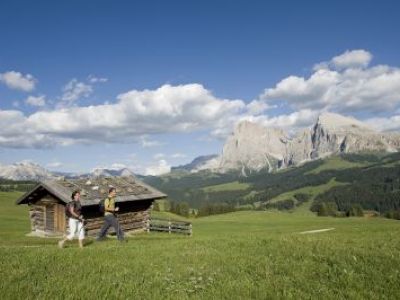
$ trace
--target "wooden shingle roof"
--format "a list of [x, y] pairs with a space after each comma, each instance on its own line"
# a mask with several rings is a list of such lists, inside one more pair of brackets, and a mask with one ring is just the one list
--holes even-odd
[[152, 199], [160, 199], [168, 196], [154, 188], [146, 184], [134, 177], [130, 176], [128, 177], [107, 177], [85, 178], [72, 179], [54, 180], [46, 180], [42, 181], [30, 191], [25, 194], [16, 201], [17, 204], [25, 204], [37, 201], [39, 196], [45, 192], [52, 194], [63, 202], [68, 203], [71, 199], [71, 193], [76, 190], [81, 190], [81, 200], [82, 206], [88, 206], [98, 204], [100, 200], [106, 198], [110, 187], [116, 187], [117, 193], [116, 202], [123, 202]]

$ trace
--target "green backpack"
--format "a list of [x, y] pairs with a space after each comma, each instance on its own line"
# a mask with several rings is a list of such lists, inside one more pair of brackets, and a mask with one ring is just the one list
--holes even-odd
[[99, 211], [102, 213], [106, 212], [105, 211], [105, 200], [109, 198], [107, 198], [105, 199], [100, 200], [99, 205]]

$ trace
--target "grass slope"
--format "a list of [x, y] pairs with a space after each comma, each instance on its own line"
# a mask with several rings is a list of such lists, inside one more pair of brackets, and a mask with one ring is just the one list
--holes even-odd
[[[394, 220], [358, 218], [321, 218], [296, 214], [269, 212], [240, 212], [197, 219], [193, 222], [194, 236], [190, 237], [154, 233], [138, 235], [132, 238], [125, 244], [119, 244], [113, 239], [100, 243], [92, 243], [82, 250], [77, 248], [76, 241], [64, 249], [57, 249], [55, 239], [28, 238], [23, 235], [30, 230], [26, 207], [16, 207], [13, 202], [18, 195], [2, 193], [0, 197], [0, 218], [1, 222], [0, 239], [0, 292], [3, 299], [234, 299], [301, 299], [318, 298], [335, 299], [339, 298], [356, 299], [395, 299], [400, 297], [399, 251], [400, 247], [400, 223]], [[320, 234], [300, 235], [301, 231], [320, 229], [332, 227], [336, 230]]]
[[317, 195], [335, 186], [345, 184], [336, 181], [334, 177], [327, 183], [322, 185], [314, 186], [309, 186], [283, 193], [273, 198], [268, 202], [273, 203], [275, 203], [284, 200], [288, 199], [292, 199], [296, 201], [294, 197], [292, 197], [296, 194], [301, 193], [310, 195], [311, 199], [312, 199]]
[[215, 192], [230, 191], [244, 190], [248, 189], [250, 186], [249, 184], [245, 183], [241, 183], [237, 181], [235, 181], [233, 182], [209, 186], [202, 188], [203, 191], [207, 193], [211, 192]]
[[324, 159], [324, 163], [316, 168], [306, 173], [305, 174], [305, 175], [310, 174], [318, 174], [323, 171], [328, 170], [342, 170], [350, 168], [359, 168], [364, 167], [370, 164], [369, 162], [353, 162], [345, 160], [340, 156], [331, 156], [331, 157]]

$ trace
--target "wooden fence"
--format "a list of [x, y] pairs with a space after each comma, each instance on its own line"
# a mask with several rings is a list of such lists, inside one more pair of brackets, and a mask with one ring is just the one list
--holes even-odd
[[151, 218], [148, 223], [147, 226], [147, 230], [148, 232], [152, 231], [161, 232], [168, 232], [169, 234], [173, 233], [184, 234], [191, 236], [192, 236], [192, 225], [190, 222], [176, 221], [163, 219], [159, 219]]

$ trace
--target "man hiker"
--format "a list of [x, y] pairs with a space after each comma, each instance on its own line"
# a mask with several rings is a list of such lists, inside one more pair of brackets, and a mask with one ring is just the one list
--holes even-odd
[[71, 197], [72, 201], [66, 204], [66, 214], [69, 218], [69, 227], [70, 233], [62, 240], [58, 242], [59, 248], [63, 248], [66, 241], [68, 240], [72, 240], [76, 234], [78, 236], [79, 246], [81, 248], [83, 248], [83, 241], [85, 236], [84, 227], [84, 220], [81, 214], [82, 207], [80, 201], [80, 191], [77, 190], [73, 192]]
[[104, 223], [96, 240], [99, 241], [103, 240], [107, 233], [108, 229], [112, 226], [117, 234], [117, 237], [119, 241], [125, 241], [124, 236], [124, 235], [117, 218], [115, 213], [119, 211], [119, 207], [115, 206], [116, 191], [116, 187], [110, 187], [108, 197], [105, 199], [104, 204]]

